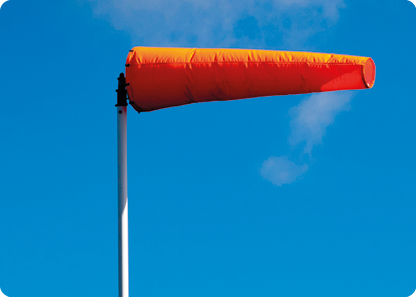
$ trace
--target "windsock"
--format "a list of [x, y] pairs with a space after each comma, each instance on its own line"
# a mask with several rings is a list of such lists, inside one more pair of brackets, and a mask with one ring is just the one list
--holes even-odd
[[254, 97], [310, 93], [343, 90], [363, 89], [370, 88], [374, 85], [375, 77], [375, 64], [371, 58], [355, 56], [304, 52], [237, 49], [164, 48], [140, 47], [134, 47], [127, 56], [126, 69], [127, 91], [131, 105], [139, 112], [151, 111], [164, 108], [200, 102], [233, 100]]

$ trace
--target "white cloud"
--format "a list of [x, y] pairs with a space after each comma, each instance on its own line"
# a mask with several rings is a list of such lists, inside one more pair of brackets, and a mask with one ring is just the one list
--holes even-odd
[[289, 112], [292, 118], [290, 122], [292, 133], [289, 139], [289, 142], [291, 146], [304, 145], [304, 153], [312, 154], [311, 153], [313, 146], [322, 143], [322, 139], [326, 132], [326, 128], [333, 123], [336, 115], [345, 110], [349, 110], [350, 106], [349, 102], [352, 98], [354, 94], [353, 92], [329, 92], [325, 93], [319, 93], [311, 95], [307, 99], [302, 101], [298, 106], [292, 108]]
[[[291, 128], [291, 134], [289, 138], [289, 143], [292, 147], [299, 146], [303, 149], [303, 154], [310, 154], [315, 145], [322, 143], [322, 140], [325, 135], [327, 127], [333, 123], [337, 114], [343, 111], [350, 109], [350, 102], [355, 92], [329, 92], [327, 93], [319, 93], [311, 95], [304, 100], [298, 105], [290, 109], [289, 113], [292, 117], [290, 122]], [[291, 183], [308, 170], [308, 165], [304, 164], [300, 166], [290, 160], [285, 156], [276, 157], [272, 156], [261, 165], [260, 173], [263, 177], [278, 186]]]
[[278, 186], [282, 186], [284, 184], [288, 184], [293, 182], [304, 173], [308, 170], [308, 165], [306, 164], [299, 166], [290, 160], [285, 156], [278, 157], [272, 156], [267, 159], [263, 164], [260, 170], [260, 174], [266, 179], [270, 181], [274, 184]]
[[[97, 15], [104, 16], [110, 20], [117, 29], [128, 31], [132, 37], [134, 45], [169, 46], [232, 47], [246, 47], [265, 48], [269, 46], [274, 48], [282, 46], [289, 50], [301, 49], [310, 37], [318, 32], [322, 32], [336, 23], [339, 15], [338, 10], [344, 6], [343, 0], [271, 0], [267, 1], [251, 0], [214, 0], [210, 1], [200, 0], [121, 0], [117, 1], [111, 0], [94, 1], [90, 0], [77, 0], [83, 2], [88, 2], [92, 4]], [[255, 20], [250, 27], [243, 28], [236, 28], [239, 21], [250, 17]], [[239, 30], [248, 35], [236, 36], [235, 29]]]

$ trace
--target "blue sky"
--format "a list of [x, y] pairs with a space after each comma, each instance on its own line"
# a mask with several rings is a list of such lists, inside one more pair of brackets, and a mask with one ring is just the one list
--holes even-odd
[[416, 290], [415, 215], [416, 204], [415, 173], [415, 82], [416, 8], [410, 1], [306, 0], [258, 1], [254, 0], [102, 1], [75, 0], [51, 1], [8, 0], [0, 9], [0, 138], [0, 288], [8, 296], [117, 296], [117, 219], [116, 100], [117, 76], [123, 71], [128, 50], [134, 46], [228, 47], [325, 52], [373, 57], [377, 67], [376, 84], [371, 90], [306, 95], [259, 98], [226, 102], [203, 103], [138, 114], [129, 106], [128, 120], [130, 247], [130, 296], [357, 296], [409, 296]]

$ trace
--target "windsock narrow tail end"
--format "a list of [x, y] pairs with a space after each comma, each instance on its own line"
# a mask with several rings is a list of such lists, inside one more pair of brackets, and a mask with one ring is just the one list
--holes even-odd
[[372, 88], [375, 82], [375, 65], [374, 61], [370, 58], [368, 58], [363, 68], [363, 76], [365, 84], [368, 88]]

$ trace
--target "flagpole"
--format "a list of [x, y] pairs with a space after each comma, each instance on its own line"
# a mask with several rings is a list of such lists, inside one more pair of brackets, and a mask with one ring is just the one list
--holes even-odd
[[117, 100], [117, 140], [118, 162], [118, 255], [119, 277], [119, 297], [129, 297], [129, 282], [128, 237], [128, 208], [127, 185], [127, 99], [126, 84], [124, 75], [122, 72], [118, 79]]

